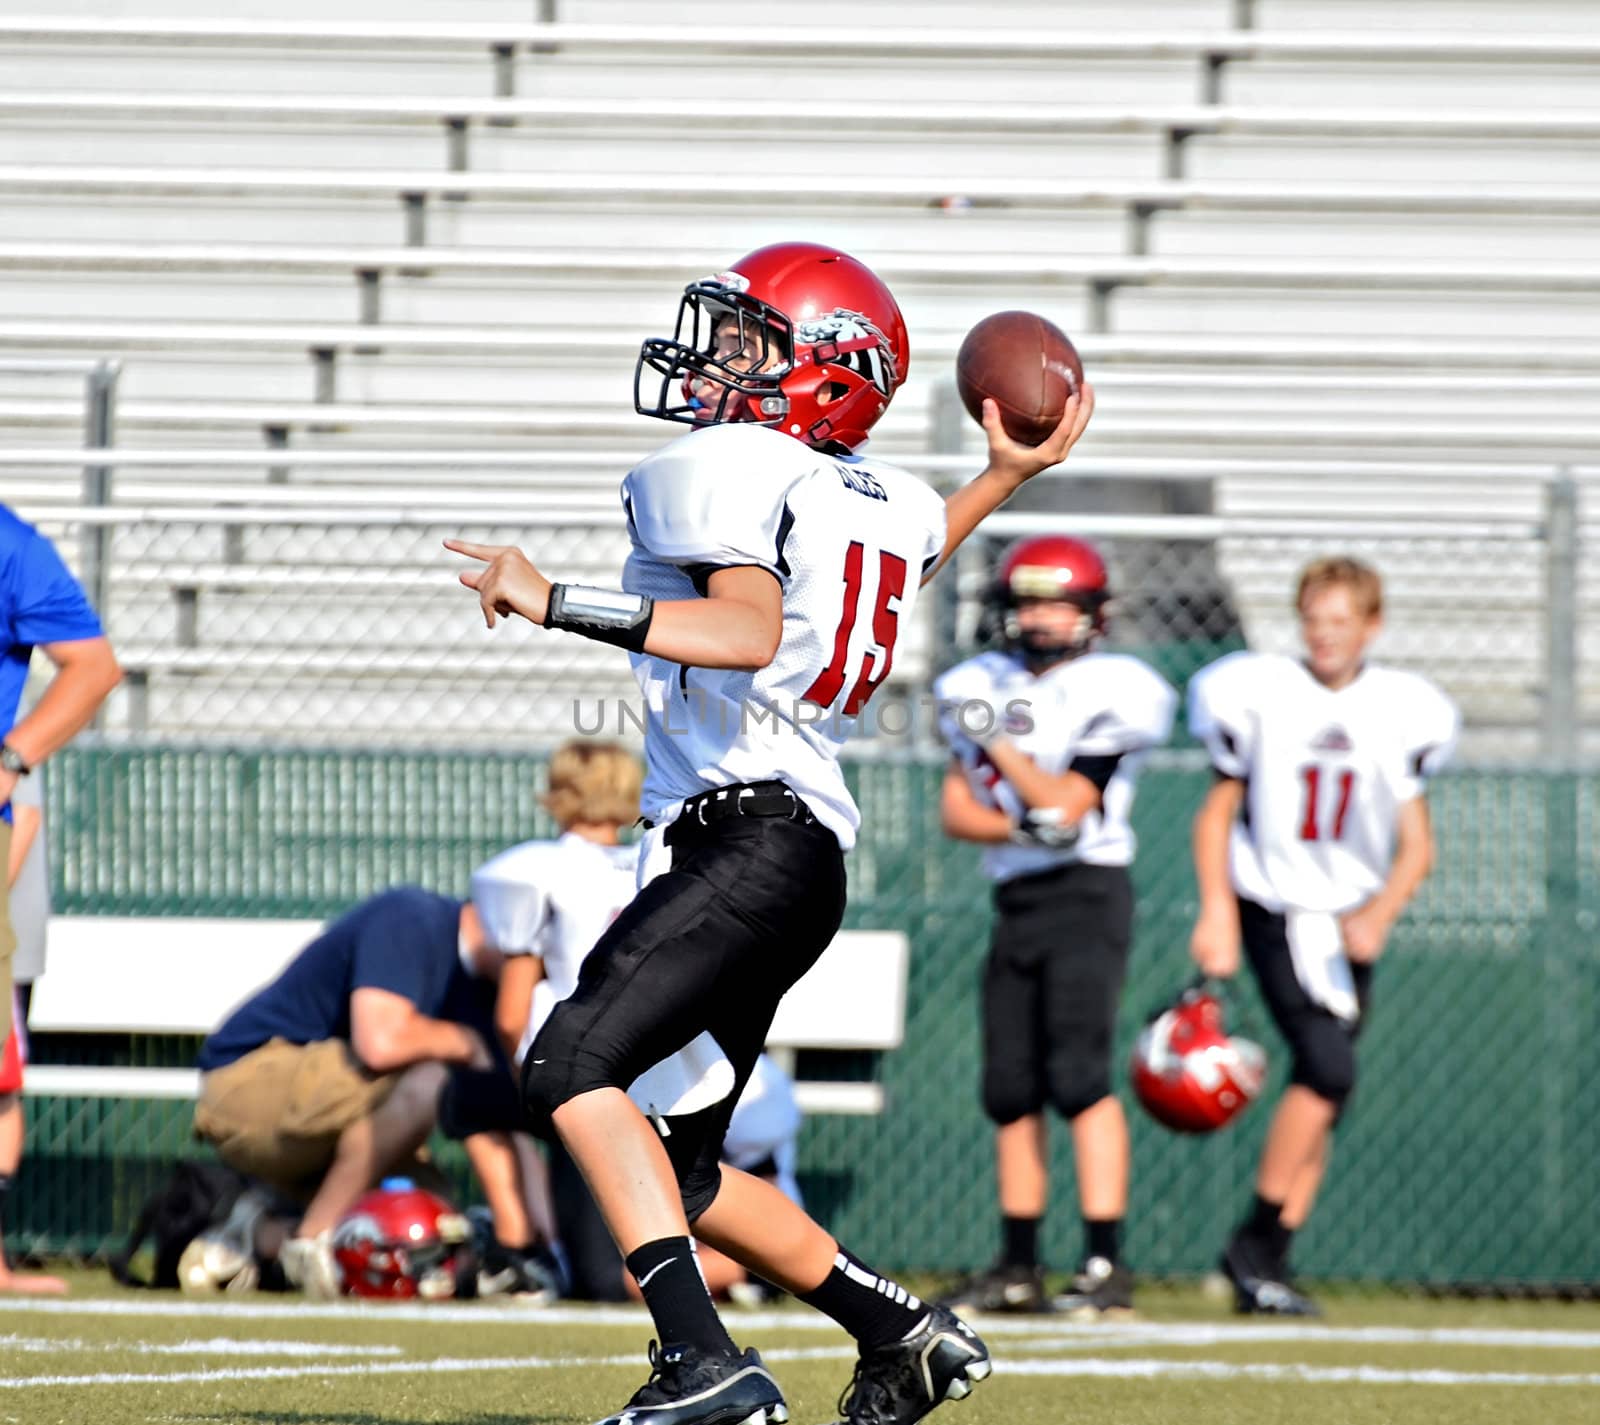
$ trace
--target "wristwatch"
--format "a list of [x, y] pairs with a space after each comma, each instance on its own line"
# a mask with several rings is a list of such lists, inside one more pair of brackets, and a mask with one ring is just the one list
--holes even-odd
[[32, 769], [17, 750], [8, 743], [0, 743], [0, 770], [22, 776], [30, 775]]

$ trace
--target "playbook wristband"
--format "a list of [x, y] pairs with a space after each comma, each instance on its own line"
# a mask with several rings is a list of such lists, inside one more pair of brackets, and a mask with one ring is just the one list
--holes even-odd
[[550, 590], [544, 627], [574, 632], [596, 641], [620, 647], [635, 653], [642, 653], [653, 615], [654, 601], [651, 597], [589, 586], [553, 583]]

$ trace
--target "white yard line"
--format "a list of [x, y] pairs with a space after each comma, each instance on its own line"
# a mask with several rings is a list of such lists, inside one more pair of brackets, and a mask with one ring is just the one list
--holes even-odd
[[[1053, 1323], [1047, 1318], [977, 1320], [980, 1333], [991, 1339], [1026, 1338], [1016, 1344], [1112, 1349], [1130, 1346], [1196, 1347], [1233, 1344], [1307, 1341], [1350, 1344], [1579, 1349], [1600, 1349], [1600, 1331], [1560, 1331], [1526, 1328], [1475, 1328], [1345, 1327], [1308, 1323], [1207, 1322]], [[251, 1320], [359, 1320], [495, 1326], [611, 1326], [650, 1330], [650, 1319], [642, 1307], [546, 1307], [499, 1304], [331, 1303], [203, 1300], [49, 1299], [17, 1298], [0, 1302], [0, 1323], [10, 1315]], [[726, 1319], [736, 1334], [769, 1329], [839, 1333], [836, 1324], [816, 1312], [728, 1312]]]
[[[1340, 1367], [1212, 1361], [1028, 1359], [998, 1363], [1002, 1374], [1044, 1377], [1093, 1377], [1127, 1379], [1178, 1378], [1331, 1384], [1488, 1386], [1600, 1386], [1600, 1373], [1558, 1374], [1391, 1369], [1367, 1366]], [[356, 1364], [229, 1368], [168, 1373], [107, 1373], [0, 1378], [0, 1389], [71, 1386], [211, 1383], [359, 1376], [430, 1375], [497, 1370], [580, 1370], [601, 1367], [640, 1367], [637, 1355], [590, 1358], [504, 1357], [492, 1358], [460, 1358]], [[798, 1359], [849, 1358], [849, 1348], [814, 1348], [806, 1350], [769, 1352], [767, 1359], [776, 1362]]]
[[[404, 1349], [396, 1345], [361, 1345], [300, 1341], [282, 1341], [215, 1337], [209, 1339], [160, 1344], [139, 1341], [136, 1348], [144, 1354], [175, 1355], [278, 1356], [323, 1358], [354, 1357], [399, 1357]], [[129, 1349], [126, 1342], [90, 1342], [75, 1338], [26, 1337], [0, 1334], [0, 1349], [37, 1354], [98, 1352], [102, 1353]]]
[[639, 1368], [642, 1363], [637, 1355], [567, 1359], [526, 1356], [491, 1358], [451, 1358], [322, 1366], [311, 1364], [274, 1367], [246, 1367], [164, 1373], [117, 1372], [29, 1377], [0, 1377], [0, 1389], [20, 1389], [42, 1386], [74, 1386], [150, 1384], [154, 1385], [361, 1376], [368, 1377], [401, 1374], [446, 1374], [488, 1370], [537, 1370], [569, 1367], [582, 1369], [623, 1365]]
[[1030, 1360], [997, 1362], [997, 1374], [1061, 1377], [1155, 1378], [1160, 1377], [1279, 1381], [1311, 1383], [1413, 1384], [1417, 1385], [1600, 1386], [1600, 1373], [1552, 1374], [1505, 1372], [1467, 1372], [1432, 1369], [1394, 1369], [1365, 1366], [1345, 1367], [1203, 1361], [1175, 1361], [1127, 1358], [1111, 1360]]

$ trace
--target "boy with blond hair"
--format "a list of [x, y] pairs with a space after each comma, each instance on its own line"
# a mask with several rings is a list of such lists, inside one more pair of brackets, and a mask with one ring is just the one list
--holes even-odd
[[1317, 559], [1302, 571], [1294, 598], [1305, 649], [1303, 658], [1244, 652], [1229, 655], [1197, 673], [1189, 689], [1189, 726], [1208, 748], [1216, 778], [1194, 822], [1193, 845], [1200, 904], [1190, 950], [1202, 973], [1227, 979], [1238, 971], [1241, 947], [1291, 1055], [1290, 1082], [1275, 1111], [1259, 1165], [1251, 1209], [1228, 1243], [1221, 1260], [1241, 1312], [1316, 1315], [1315, 1302], [1291, 1286], [1288, 1259], [1292, 1237], [1306, 1222], [1326, 1169], [1332, 1132], [1356, 1083], [1355, 1040], [1367, 1011], [1373, 970], [1394, 924], [1431, 869], [1434, 850], [1425, 792], [1427, 780], [1447, 763], [1458, 733], [1458, 710], [1441, 690], [1418, 674], [1369, 663], [1367, 651], [1382, 629], [1382, 584], [1376, 570], [1353, 558]]

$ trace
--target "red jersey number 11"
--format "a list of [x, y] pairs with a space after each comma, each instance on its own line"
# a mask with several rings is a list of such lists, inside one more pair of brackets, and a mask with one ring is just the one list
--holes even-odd
[[1305, 796], [1299, 836], [1302, 841], [1339, 840], [1343, 836], [1352, 799], [1355, 775], [1352, 769], [1340, 769], [1337, 774], [1337, 800], [1330, 827], [1324, 837], [1321, 821], [1321, 791], [1324, 769], [1316, 764], [1309, 764], [1301, 768]]

